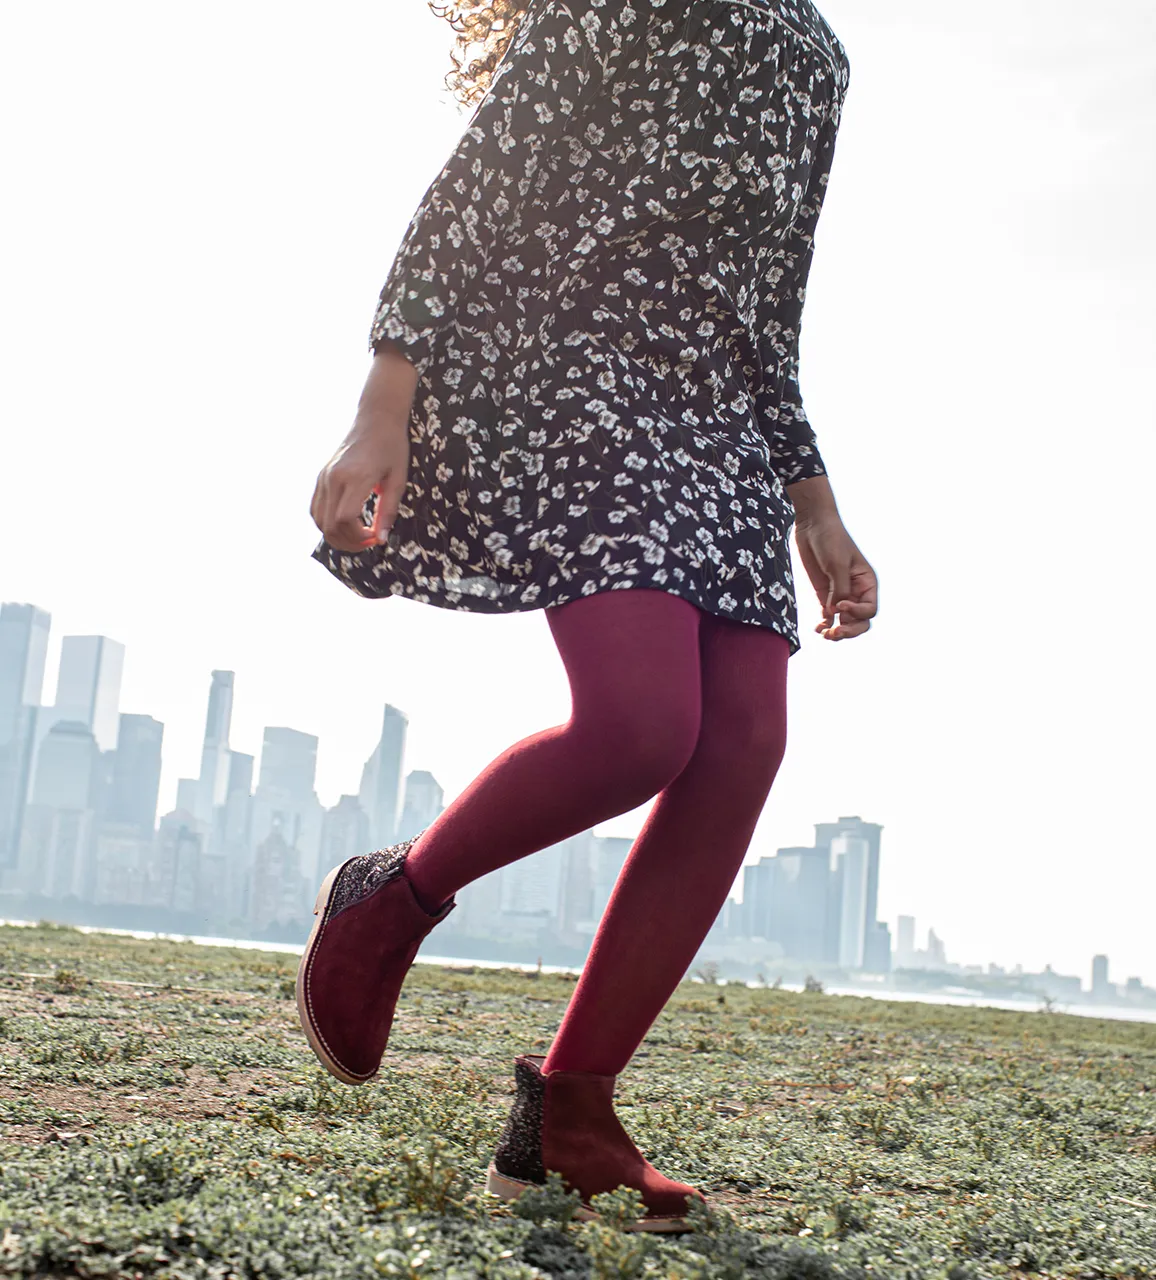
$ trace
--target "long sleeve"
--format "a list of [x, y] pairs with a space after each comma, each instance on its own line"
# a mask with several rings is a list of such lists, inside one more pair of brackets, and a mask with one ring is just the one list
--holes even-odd
[[814, 238], [823, 203], [834, 142], [833, 132], [814, 164], [813, 179], [792, 228], [761, 282], [761, 298], [755, 315], [763, 373], [763, 383], [756, 399], [756, 416], [768, 443], [774, 468], [784, 486], [827, 473], [804, 406], [799, 377], [801, 325], [807, 284], [814, 253]]
[[573, 139], [581, 125], [578, 119], [595, 103], [615, 56], [623, 50], [626, 18], [640, 26], [637, 14], [607, 0], [538, 0], [523, 17], [488, 91], [443, 169], [430, 185], [407, 229], [379, 299], [370, 334], [372, 350], [387, 338], [398, 344], [421, 374], [431, 362], [434, 344], [449, 325], [488, 324], [485, 305], [477, 293], [505, 240], [519, 228], [522, 207], [535, 188], [536, 175], [568, 136]]

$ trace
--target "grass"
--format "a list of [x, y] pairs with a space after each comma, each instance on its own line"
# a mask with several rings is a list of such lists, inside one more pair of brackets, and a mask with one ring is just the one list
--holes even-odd
[[295, 1021], [292, 956], [40, 929], [0, 928], [0, 1274], [37, 1277], [404, 1278], [754, 1280], [985, 1280], [989, 1277], [1156, 1278], [1156, 1026], [1043, 1013], [972, 1009], [684, 983], [618, 1084], [618, 1112], [642, 1149], [663, 1172], [703, 1188], [712, 1203], [690, 1236], [653, 1239], [619, 1231], [630, 1197], [609, 1197], [604, 1223], [574, 1224], [571, 1200], [555, 1186], [512, 1210], [485, 1194], [482, 1181], [511, 1099], [513, 1054], [545, 1049], [573, 985], [568, 977], [416, 966], [406, 983], [383, 1078], [361, 1089], [342, 1087], [318, 1068]]

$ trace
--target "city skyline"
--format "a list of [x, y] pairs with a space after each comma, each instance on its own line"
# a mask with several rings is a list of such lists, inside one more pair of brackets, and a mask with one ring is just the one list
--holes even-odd
[[[444, 791], [430, 770], [404, 769], [409, 718], [397, 707], [385, 704], [377, 744], [364, 763], [358, 787], [343, 791], [334, 804], [325, 805], [315, 791], [319, 737], [285, 725], [265, 726], [259, 753], [238, 752], [229, 742], [237, 673], [221, 669], [211, 670], [198, 769], [193, 776], [176, 779], [176, 804], [166, 813], [159, 788], [165, 725], [147, 714], [118, 711], [127, 648], [108, 636], [61, 636], [55, 700], [42, 706], [28, 735], [28, 761], [23, 764], [31, 821], [44, 823], [51, 805], [80, 806], [71, 797], [80, 757], [107, 758], [104, 815], [127, 841], [135, 832], [171, 829], [179, 846], [176, 817], [192, 816], [227, 864], [230, 849], [247, 877], [253, 874], [253, 848], [276, 830], [288, 833], [288, 847], [298, 851], [288, 874], [294, 885], [286, 901], [296, 903], [328, 866], [370, 845], [377, 847], [427, 826], [444, 806]], [[812, 958], [867, 972], [887, 972], [891, 967], [893, 933], [887, 923], [876, 924], [880, 881], [880, 826], [855, 817], [816, 823], [814, 845], [781, 847], [746, 863], [711, 935], [777, 939], [793, 960]], [[0, 632], [0, 702], [46, 695], [48, 687], [51, 615], [34, 605], [7, 603]], [[576, 875], [557, 863], [569, 841], [513, 864], [489, 891], [481, 882], [465, 896], [474, 904], [461, 917], [475, 917], [488, 892], [507, 918], [534, 913], [523, 904], [544, 893], [558, 898], [560, 877]], [[40, 893], [108, 896], [107, 874], [97, 891], [94, 871], [86, 883], [73, 866], [35, 882]], [[839, 890], [834, 909], [820, 908], [817, 926], [798, 909], [837, 866]], [[916, 953], [911, 936], [901, 934], [911, 915], [899, 913], [895, 956], [944, 957], [943, 942], [930, 925], [927, 952]], [[1019, 961], [1005, 965], [954, 956], [946, 963], [975, 972], [1031, 972]], [[245, 850], [227, 830], [240, 821], [230, 798], [244, 794], [246, 831], [257, 824]], [[631, 838], [597, 836], [590, 830], [572, 839], [617, 849], [619, 867]], [[234, 867], [231, 891], [239, 902], [250, 890], [239, 888]], [[83, 788], [88, 788], [94, 765], [85, 765]], [[23, 657], [12, 636], [23, 628]], [[828, 941], [806, 937], [816, 926]], [[603, 855], [582, 853], [593, 866]], [[294, 907], [286, 907], [280, 918], [293, 918]], [[564, 903], [557, 911], [560, 920], [569, 913]], [[1140, 983], [1143, 975], [1127, 975], [1130, 983]]]
[[[1148, 228], [1155, 184], [1150, 139], [1156, 84], [1147, 72], [1156, 12], [1122, 0], [1036, 7], [829, 0], [825, 12], [849, 52], [853, 76], [806, 301], [800, 373], [807, 405], [846, 525], [880, 576], [880, 612], [867, 636], [838, 645], [814, 635], [819, 604], [795, 555], [802, 650], [791, 659], [787, 755], [751, 842], [750, 860], [811, 842], [813, 819], [844, 812], [887, 821], [887, 864], [879, 914], [932, 920], [955, 954], [1084, 973], [1089, 955], [1109, 952], [1123, 973], [1156, 973], [1156, 846], [1143, 821], [1152, 779], [1150, 642], [1156, 605], [1136, 587], [1129, 549], [1148, 546], [1149, 477], [1154, 471], [1156, 244]], [[499, 618], [354, 597], [309, 556], [319, 537], [308, 512], [315, 477], [350, 426], [369, 362], [365, 343], [377, 295], [412, 212], [467, 121], [444, 87], [452, 33], [421, 4], [354, 3], [327, 13], [258, 4], [237, 11], [228, 42], [174, 10], [128, 6], [70, 12], [71, 41], [59, 41], [54, 9], [26, 4], [11, 13], [14, 47], [53, 49], [52, 60], [13, 60], [4, 88], [21, 114], [11, 182], [36, 197], [9, 206], [0, 522], [4, 599], [39, 601], [62, 633], [109, 635], [127, 646], [122, 705], [166, 724], [163, 801], [200, 768], [206, 672], [233, 669], [244, 686], [233, 715], [233, 745], [256, 756], [265, 724], [290, 724], [319, 737], [318, 792], [327, 804], [356, 785], [387, 703], [408, 709], [412, 753], [453, 797], [510, 744], [569, 715], [569, 686], [541, 611]], [[1072, 535], [1101, 436], [1112, 453], [1111, 539]], [[902, 195], [880, 172], [881, 143], [903, 120], [919, 181]], [[77, 525], [46, 547], [45, 513], [59, 511], [59, 487], [81, 475], [85, 498]], [[101, 302], [61, 374], [62, 298]], [[633, 836], [646, 815], [634, 811], [597, 827], [600, 835]], [[1031, 146], [990, 147], [1014, 123]], [[77, 173], [86, 181], [86, 217], [72, 217]], [[1112, 191], [1112, 235], [1100, 233], [1103, 191]]]

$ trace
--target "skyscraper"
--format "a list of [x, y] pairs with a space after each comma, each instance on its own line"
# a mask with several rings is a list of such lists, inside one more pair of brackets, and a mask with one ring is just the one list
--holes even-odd
[[403, 810], [395, 832], [394, 843], [418, 834], [431, 824], [443, 809], [443, 791], [432, 773], [424, 770], [413, 770], [406, 777]]
[[747, 935], [754, 939], [769, 940], [771, 936], [771, 905], [774, 876], [774, 856], [762, 856], [757, 863], [746, 865], [743, 869], [743, 916]]
[[600, 921], [633, 845], [632, 837], [594, 837], [594, 848], [592, 852], [592, 888], [591, 919], [595, 929]]
[[303, 924], [308, 918], [307, 896], [308, 882], [301, 872], [300, 855], [297, 847], [286, 839], [277, 825], [255, 848], [250, 917], [251, 924], [258, 930], [265, 930], [272, 925]]
[[350, 858], [367, 852], [369, 847], [368, 820], [356, 796], [343, 794], [335, 806], [325, 812], [322, 828], [319, 871], [324, 873]]
[[289, 728], [279, 727], [267, 727], [264, 732], [258, 779], [258, 790], [266, 792], [275, 791], [287, 796], [302, 796], [314, 791], [318, 737]]
[[851, 969], [862, 969], [864, 965], [869, 924], [873, 928], [874, 918], [869, 923], [867, 915], [869, 869], [871, 853], [869, 842], [860, 836], [843, 834], [834, 836], [829, 847], [841, 879], [841, 898], [838, 939], [838, 965]]
[[37, 711], [41, 702], [50, 624], [50, 614], [28, 604], [4, 603], [0, 608], [0, 871], [15, 867], [18, 859], [23, 812], [28, 793], [33, 741]]
[[503, 867], [501, 885], [501, 911], [505, 916], [530, 918], [536, 927], [551, 924], [560, 917], [565, 876], [566, 852], [565, 842], [558, 842]]
[[370, 842], [376, 847], [384, 847], [395, 842], [399, 819], [402, 774], [408, 719], [398, 708], [385, 704], [381, 736], [363, 771], [359, 796], [360, 802], [369, 819]]
[[94, 798], [99, 782], [100, 752], [90, 728], [82, 722], [62, 720], [54, 724], [42, 746], [31, 798], [25, 812], [20, 849], [20, 880], [25, 893], [90, 899], [95, 879], [93, 857], [96, 819]]
[[785, 955], [801, 961], [821, 962], [824, 957], [824, 930], [831, 876], [828, 867], [828, 851], [809, 847], [787, 847], [778, 850], [773, 863], [774, 873], [769, 905], [768, 937], [782, 945]]
[[256, 791], [252, 803], [251, 843], [257, 848], [275, 829], [286, 844], [297, 852], [299, 872], [311, 881], [317, 868], [324, 811], [314, 791], [318, 738], [286, 727], [270, 727], [265, 729]]
[[100, 750], [106, 751], [115, 748], [119, 725], [119, 701], [125, 650], [122, 644], [102, 636], [67, 636], [63, 641], [55, 703], [52, 720], [78, 720], [90, 729]]
[[[865, 841], [867, 846], [867, 876], [862, 905], [864, 940], [873, 934], [876, 920], [879, 876], [881, 825], [865, 822], [858, 816], [841, 816], [836, 823], [815, 823], [815, 847], [827, 850], [832, 876], [828, 906], [826, 956], [829, 962], [842, 964], [840, 957], [842, 949], [844, 874], [831, 843], [839, 836], [851, 836]], [[869, 959], [873, 971], [880, 971], [877, 947], [868, 947], [865, 941], [863, 967], [867, 967]]]
[[229, 740], [234, 688], [234, 675], [232, 671], [214, 670], [211, 675], [211, 684], [208, 704], [199, 778], [201, 793], [198, 816], [201, 821], [211, 823], [214, 809], [225, 803], [228, 792], [229, 776]]
[[150, 716], [134, 714], [121, 714], [110, 790], [104, 816], [109, 822], [133, 827], [142, 835], [151, 837], [155, 830], [161, 771], [161, 759], [164, 725]]

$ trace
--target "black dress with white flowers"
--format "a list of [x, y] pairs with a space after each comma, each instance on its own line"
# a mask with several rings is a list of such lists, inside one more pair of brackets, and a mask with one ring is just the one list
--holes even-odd
[[549, 607], [604, 590], [641, 587], [671, 592], [712, 613], [771, 628], [799, 647], [788, 535], [795, 514], [783, 486], [825, 473], [798, 389], [799, 328], [808, 273], [850, 70], [844, 48], [809, 0], [532, 0], [483, 101], [410, 222], [374, 317], [370, 347], [398, 343], [420, 374], [411, 417], [409, 478], [389, 542], [351, 555], [322, 542], [312, 555], [363, 597], [402, 595], [438, 606], [497, 613]]

